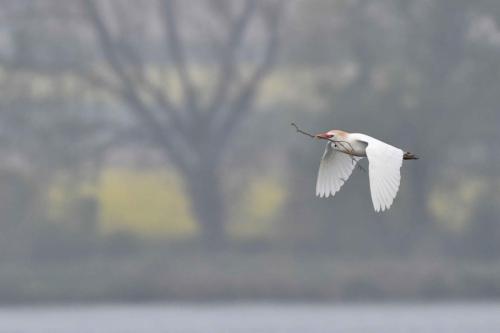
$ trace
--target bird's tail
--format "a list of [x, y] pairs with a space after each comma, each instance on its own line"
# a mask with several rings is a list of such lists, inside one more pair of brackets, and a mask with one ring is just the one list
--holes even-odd
[[419, 158], [418, 156], [414, 154], [409, 152], [405, 152], [403, 156], [403, 159], [406, 160], [418, 160]]

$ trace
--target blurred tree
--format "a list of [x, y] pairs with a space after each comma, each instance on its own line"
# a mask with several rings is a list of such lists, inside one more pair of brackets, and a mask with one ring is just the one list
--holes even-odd
[[[9, 239], [10, 229], [25, 230], [27, 226], [40, 228], [49, 217], [48, 193], [55, 180], [64, 182], [69, 203], [76, 205], [81, 194], [73, 190], [96, 175], [100, 160], [115, 139], [117, 125], [110, 122], [109, 113], [84, 97], [89, 91], [89, 87], [69, 73], [70, 68], [77, 68], [82, 59], [77, 57], [78, 53], [65, 52], [77, 43], [68, 39], [68, 30], [63, 33], [54, 26], [54, 20], [48, 20], [46, 15], [58, 15], [49, 4], [23, 0], [18, 2], [0, 1], [0, 8], [0, 83], [0, 148], [2, 156], [0, 170], [13, 170], [12, 179], [20, 191], [24, 189], [28, 195], [22, 195], [11, 192], [15, 185], [4, 187], [6, 198], [18, 196], [18, 205], [7, 204], [13, 209], [17, 209], [26, 221], [20, 224], [20, 218], [3, 207], [4, 217], [0, 223], [1, 233]], [[69, 209], [65, 219], [79, 221], [82, 209]], [[27, 241], [21, 243], [30, 244], [37, 232], [20, 232]], [[6, 246], [16, 247], [16, 244], [6, 242]], [[16, 183], [16, 179], [24, 180]]]
[[[273, 66], [278, 46], [279, 32], [284, 1], [267, 2], [256, 0], [247, 0], [239, 2], [216, 0], [197, 2], [195, 7], [187, 8], [172, 0], [163, 0], [141, 4], [140, 8], [130, 2], [124, 6], [112, 1], [104, 3], [93, 0], [81, 0], [98, 46], [107, 65], [88, 76], [94, 83], [112, 92], [123, 101], [153, 142], [166, 154], [184, 180], [194, 214], [200, 225], [204, 242], [208, 245], [223, 244], [225, 236], [226, 208], [221, 182], [221, 168], [222, 158], [239, 125], [251, 109], [260, 85]], [[183, 26], [180, 19], [187, 11], [191, 15], [202, 14], [210, 19], [200, 30], [202, 46], [213, 54], [208, 67], [217, 69], [208, 73], [210, 90], [201, 88], [195, 77], [190, 57], [197, 58], [205, 50], [197, 49], [193, 52], [188, 46], [195, 36], [192, 30], [193, 26]], [[150, 29], [157, 28], [169, 55], [167, 64], [173, 66], [173, 73], [157, 67], [151, 74], [151, 55], [141, 51], [147, 46], [140, 35], [141, 29]], [[152, 10], [157, 21], [140, 22], [140, 18], [132, 16], [139, 10], [145, 13]], [[179, 84], [174, 89], [172, 81]], [[250, 33], [253, 24], [255, 32]]]
[[497, 260], [500, 254], [500, 246], [499, 242], [500, 236], [500, 211], [498, 203], [498, 191], [489, 191], [482, 195], [478, 200], [472, 220], [468, 226], [467, 231], [460, 240], [460, 247], [457, 252], [472, 256], [478, 259]]

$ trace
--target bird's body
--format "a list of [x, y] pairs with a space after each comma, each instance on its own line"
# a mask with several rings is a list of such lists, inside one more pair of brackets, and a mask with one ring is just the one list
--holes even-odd
[[333, 196], [350, 176], [357, 162], [366, 156], [369, 161], [369, 168], [370, 188], [372, 200], [375, 211], [383, 211], [390, 208], [398, 191], [400, 183], [400, 169], [402, 165], [403, 159], [418, 159], [414, 154], [406, 153], [400, 149], [367, 135], [359, 133], [350, 133], [338, 130], [333, 130], [316, 135], [317, 138], [328, 140], [327, 146], [320, 164], [316, 188], [316, 194], [321, 197]]
[[366, 144], [364, 140], [364, 135], [359, 133], [348, 133], [344, 132], [343, 136], [338, 139], [339, 142], [335, 143], [331, 142], [332, 148], [335, 150], [348, 154], [355, 156], [362, 157], [366, 157]]

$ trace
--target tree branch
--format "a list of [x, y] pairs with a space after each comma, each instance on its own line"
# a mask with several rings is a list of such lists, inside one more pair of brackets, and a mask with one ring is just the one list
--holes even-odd
[[122, 83], [122, 88], [120, 91], [123, 98], [128, 104], [131, 111], [145, 126], [150, 132], [155, 141], [164, 147], [171, 156], [174, 164], [180, 168], [185, 168], [189, 166], [189, 159], [187, 155], [188, 150], [182, 149], [176, 144], [174, 144], [175, 139], [171, 129], [163, 127], [146, 105], [140, 97], [135, 87], [134, 83], [127, 74], [125, 69], [118, 56], [115, 49], [112, 37], [101, 16], [94, 0], [81, 0], [85, 8], [106, 61]]
[[296, 124], [292, 122], [291, 125], [291, 126], [295, 127], [296, 131], [300, 133], [310, 137], [311, 138], [316, 138], [316, 136], [301, 130]]
[[220, 62], [220, 67], [216, 87], [212, 98], [208, 108], [207, 116], [209, 117], [220, 108], [230, 91], [229, 87], [231, 85], [235, 70], [237, 57], [237, 51], [243, 42], [245, 31], [255, 12], [256, 6], [256, 0], [246, 0], [241, 13], [236, 20], [230, 20], [230, 25], [228, 29], [230, 32], [227, 42], [222, 51]]
[[214, 119], [215, 125], [215, 134], [218, 138], [218, 144], [223, 145], [227, 142], [234, 129], [243, 118], [249, 111], [252, 102], [257, 92], [259, 85], [271, 68], [275, 61], [279, 40], [279, 24], [284, 12], [284, 2], [280, 1], [270, 12], [266, 22], [268, 29], [268, 37], [264, 54], [262, 61], [254, 70], [248, 79], [242, 84], [233, 100], [228, 107], [228, 111], [224, 118], [220, 120], [221, 124], [217, 129], [217, 119]]
[[[130, 82], [134, 84], [138, 90], [148, 94], [160, 109], [164, 111], [168, 120], [172, 121], [173, 127], [183, 134], [184, 137], [188, 137], [186, 132], [186, 127], [180, 114], [166, 91], [161, 90], [148, 79], [144, 67], [144, 59], [137, 53], [135, 48], [130, 46], [123, 40], [120, 44], [115, 40], [113, 49], [120, 54], [121, 58], [127, 61], [132, 73], [126, 73], [130, 79]], [[120, 36], [124, 33], [121, 30]]]
[[161, 2], [163, 7], [161, 11], [163, 15], [166, 37], [166, 41], [169, 51], [180, 81], [183, 91], [185, 104], [187, 111], [195, 118], [199, 115], [198, 97], [198, 93], [192, 81], [187, 68], [185, 51], [181, 41], [178, 29], [175, 0], [162, 0]]
[[167, 154], [172, 157], [172, 163], [181, 169], [191, 168], [194, 163], [196, 163], [195, 159], [192, 155], [192, 149], [184, 143], [181, 139], [176, 138], [175, 134], [168, 130], [165, 130], [145, 107], [143, 103], [136, 94], [125, 91], [123, 91], [122, 96], [125, 101], [127, 101], [133, 114], [143, 123], [153, 139], [157, 143], [165, 149]]

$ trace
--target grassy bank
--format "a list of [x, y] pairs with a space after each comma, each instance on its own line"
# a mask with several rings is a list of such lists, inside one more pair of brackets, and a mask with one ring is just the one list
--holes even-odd
[[446, 258], [398, 258], [388, 259], [338, 258], [326, 253], [283, 250], [250, 250], [235, 249], [219, 252], [206, 253], [199, 250], [153, 246], [149, 248], [119, 254], [115, 253], [53, 261], [21, 262], [2, 262], [0, 273], [0, 303], [52, 302], [64, 301], [73, 302], [181, 300], [219, 300], [254, 299], [295, 300], [301, 299], [318, 300], [408, 300], [431, 299], [500, 298], [500, 263], [459, 261]]

